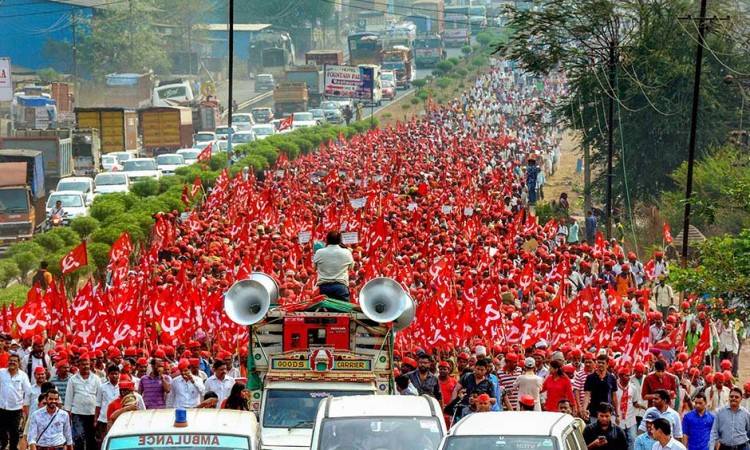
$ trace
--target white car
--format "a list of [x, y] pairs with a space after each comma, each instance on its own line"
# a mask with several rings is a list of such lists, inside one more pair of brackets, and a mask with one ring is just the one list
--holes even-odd
[[299, 112], [293, 114], [293, 130], [301, 128], [310, 127], [318, 125], [318, 123], [312, 113], [308, 112]]
[[123, 170], [129, 177], [132, 182], [136, 182], [142, 179], [152, 178], [158, 180], [162, 177], [162, 173], [158, 168], [157, 164], [154, 158], [136, 158], [123, 162]]
[[256, 124], [250, 129], [255, 133], [257, 140], [262, 140], [269, 136], [276, 134], [276, 129], [273, 124]]
[[118, 193], [128, 193], [130, 189], [130, 181], [128, 175], [123, 172], [106, 172], [97, 174], [95, 180], [96, 185], [95, 189], [95, 193], [99, 194]]
[[239, 131], [232, 135], [232, 146], [253, 142], [257, 140], [257, 137], [255, 132], [251, 130], [245, 131]]
[[62, 204], [63, 210], [67, 215], [67, 219], [70, 220], [80, 217], [87, 216], [89, 212], [89, 206], [86, 201], [85, 196], [79, 191], [56, 191], [58, 192], [51, 193], [46, 204], [47, 215], [49, 216], [57, 201], [60, 200]]
[[55, 191], [77, 191], [82, 193], [85, 195], [86, 203], [90, 205], [93, 201], [95, 189], [95, 180], [89, 177], [67, 177], [59, 180]]
[[202, 143], [206, 143], [215, 141], [217, 138], [215, 133], [213, 132], [209, 132], [201, 131], [203, 132], [199, 132], [194, 135], [194, 142], [196, 145]]
[[235, 126], [238, 131], [249, 130], [255, 123], [255, 122], [251, 113], [236, 113], [232, 115], [232, 122], [233, 126]]
[[125, 161], [129, 159], [135, 158], [136, 156], [134, 153], [126, 151], [121, 151], [123, 152], [114, 152], [106, 154], [109, 156], [113, 156], [117, 157], [118, 161], [120, 164]]
[[105, 171], [115, 171], [122, 170], [122, 165], [121, 165], [117, 156], [110, 154], [102, 156], [102, 169]]
[[186, 166], [184, 158], [181, 154], [163, 154], [159, 155], [155, 158], [159, 170], [161, 171], [164, 176], [170, 176], [175, 174], [175, 170], [180, 167]]
[[190, 165], [196, 163], [198, 155], [201, 153], [202, 149], [194, 148], [187, 148], [185, 149], [180, 149], [176, 151], [176, 154], [182, 155], [184, 160], [185, 164]]
[[587, 449], [582, 433], [585, 424], [580, 420], [563, 413], [530, 411], [518, 412], [508, 411], [506, 412], [485, 412], [470, 414], [454, 425], [443, 439], [439, 448], [441, 450], [498, 449], [531, 449], [570, 450]]
[[235, 125], [230, 126], [225, 126], [217, 127], [215, 130], [216, 139], [219, 140], [227, 140], [230, 132], [235, 133], [239, 130], [238, 129]]

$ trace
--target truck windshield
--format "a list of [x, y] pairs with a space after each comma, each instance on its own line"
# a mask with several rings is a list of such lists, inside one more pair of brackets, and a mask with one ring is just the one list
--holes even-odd
[[57, 186], [57, 191], [71, 191], [88, 192], [90, 188], [90, 183], [83, 181], [67, 181], [61, 180]]
[[166, 87], [162, 89], [157, 89], [158, 98], [163, 99], [182, 98], [187, 96], [187, 88], [184, 86], [172, 86], [170, 87]]
[[74, 195], [70, 195], [62, 194], [63, 195], [52, 194], [49, 198], [47, 203], [47, 207], [51, 208], [55, 205], [57, 201], [61, 201], [63, 207], [82, 207], [83, 205], [82, 196], [79, 194]]
[[320, 449], [343, 448], [359, 448], [368, 449], [391, 448], [406, 448], [422, 450], [428, 450], [437, 449], [442, 437], [439, 425], [436, 418], [418, 418], [406, 417], [394, 418], [390, 417], [380, 418], [364, 417], [360, 418], [328, 419], [322, 422]]
[[444, 448], [446, 450], [470, 450], [474, 449], [501, 450], [541, 449], [548, 450], [557, 450], [556, 440], [552, 437], [538, 436], [455, 436], [447, 438]]
[[382, 68], [384, 69], [398, 71], [402, 71], [404, 70], [404, 66], [403, 62], [387, 61], [382, 63]]
[[250, 450], [250, 445], [247, 437], [210, 434], [144, 434], [110, 438], [106, 450], [151, 450], [158, 449], [181, 450]]
[[328, 397], [337, 397], [361, 395], [372, 395], [373, 391], [360, 391], [290, 390], [269, 389], [267, 392], [263, 409], [263, 427], [270, 428], [287, 428], [291, 427], [304, 428], [312, 428], [320, 401]]
[[27, 192], [23, 189], [6, 189], [4, 190], [0, 190], [0, 212], [4, 213], [19, 212], [28, 212], [29, 209]]

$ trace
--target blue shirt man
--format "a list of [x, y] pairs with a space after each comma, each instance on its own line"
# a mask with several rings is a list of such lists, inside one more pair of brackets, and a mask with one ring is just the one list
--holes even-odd
[[709, 449], [715, 448], [717, 441], [720, 445], [728, 447], [741, 447], [744, 445], [747, 449], [747, 444], [750, 439], [750, 412], [740, 405], [742, 398], [742, 390], [735, 387], [730, 391], [729, 400], [729, 405], [721, 408], [717, 410], [711, 432], [709, 444]]
[[585, 222], [585, 229], [587, 240], [589, 245], [593, 245], [595, 240], [597, 223], [597, 220], [592, 210], [590, 210], [587, 218]]
[[642, 422], [646, 424], [646, 432], [640, 435], [635, 439], [634, 444], [633, 450], [652, 450], [653, 446], [656, 441], [652, 435], [652, 425], [653, 421], [659, 418], [659, 414], [655, 411], [651, 411], [646, 413], [644, 417]]
[[714, 416], [706, 410], [707, 402], [704, 393], [698, 393], [693, 401], [695, 409], [686, 414], [682, 420], [683, 435], [687, 437], [687, 450], [703, 450], [708, 448], [712, 428], [714, 421]]

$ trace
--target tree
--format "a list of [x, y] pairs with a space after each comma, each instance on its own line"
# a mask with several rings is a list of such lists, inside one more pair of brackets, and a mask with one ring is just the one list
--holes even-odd
[[79, 26], [80, 31], [78, 59], [80, 68], [95, 80], [102, 81], [107, 74], [119, 72], [134, 72], [143, 73], [152, 70], [158, 73], [167, 73], [171, 65], [167, 55], [168, 49], [151, 20], [156, 9], [154, 0], [131, 0], [110, 5], [92, 18], [81, 18]]
[[323, 21], [334, 17], [334, 2], [322, 0], [290, 0], [285, 2], [279, 1], [239, 1], [235, 3], [235, 15], [236, 23], [268, 23], [279, 26], [285, 29], [294, 28], [303, 28], [315, 25], [318, 20]]
[[[601, 168], [607, 156], [607, 101], [611, 91], [615, 100], [613, 197], [623, 199], [626, 195], [643, 200], [654, 200], [662, 191], [674, 188], [676, 183], [668, 175], [686, 159], [694, 72], [694, 60], [697, 38], [694, 24], [678, 19], [694, 12], [694, 2], [684, 0], [630, 1], [594, 0], [538, 0], [535, 10], [517, 11], [509, 26], [517, 31], [499, 50], [535, 75], [543, 75], [558, 69], [567, 74], [570, 90], [556, 105], [556, 118], [580, 133], [580, 147], [591, 152], [590, 164]], [[712, 145], [722, 145], [737, 119], [735, 112], [739, 105], [738, 93], [726, 88], [723, 82], [729, 67], [748, 73], [750, 62], [743, 54], [737, 40], [725, 38], [741, 29], [742, 24], [735, 22], [720, 25], [725, 32], [707, 35], [707, 46], [711, 49], [704, 61], [697, 146], [699, 154]], [[616, 51], [616, 80], [614, 86], [609, 86], [609, 50], [613, 43]], [[606, 185], [606, 171], [599, 169], [593, 188], [599, 194]], [[717, 0], [708, 15], [727, 16], [727, 6]]]

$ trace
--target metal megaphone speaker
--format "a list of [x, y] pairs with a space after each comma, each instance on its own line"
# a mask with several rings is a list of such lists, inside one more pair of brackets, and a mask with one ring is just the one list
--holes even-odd
[[380, 277], [371, 280], [366, 283], [359, 294], [360, 306], [364, 314], [372, 320], [381, 323], [396, 321], [402, 314], [407, 307], [407, 303], [408, 296], [398, 282], [390, 278]]
[[253, 273], [250, 278], [235, 282], [225, 294], [224, 303], [224, 308], [227, 315], [233, 322], [242, 325], [252, 325], [262, 320], [270, 309], [271, 305], [278, 304], [278, 288], [275, 281], [267, 275], [262, 273]]
[[409, 295], [405, 293], [406, 301], [406, 307], [398, 318], [393, 322], [392, 329], [394, 332], [398, 332], [402, 331], [408, 327], [413, 321], [415, 317], [416, 311], [416, 306], [413, 300]]

